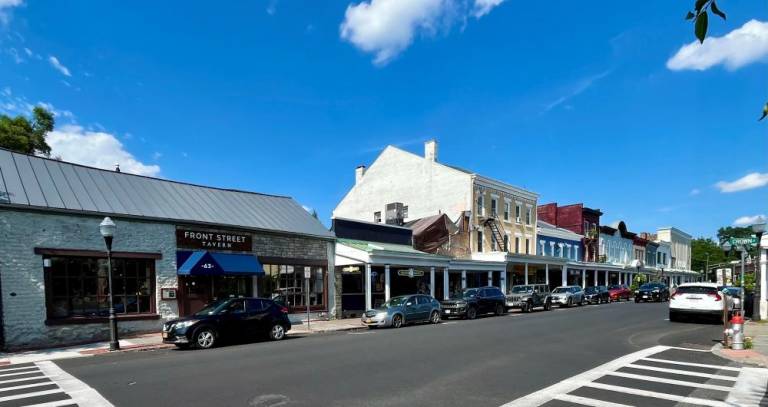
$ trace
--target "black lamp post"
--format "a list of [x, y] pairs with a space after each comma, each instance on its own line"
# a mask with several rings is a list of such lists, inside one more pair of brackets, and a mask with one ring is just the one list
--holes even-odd
[[120, 349], [117, 326], [117, 322], [114, 305], [114, 301], [112, 277], [112, 258], [111, 260], [112, 244], [113, 239], [116, 229], [116, 225], [109, 217], [105, 217], [100, 225], [100, 232], [105, 242], [107, 250], [108, 279], [109, 301], [109, 315], [110, 337], [109, 351], [116, 351]]

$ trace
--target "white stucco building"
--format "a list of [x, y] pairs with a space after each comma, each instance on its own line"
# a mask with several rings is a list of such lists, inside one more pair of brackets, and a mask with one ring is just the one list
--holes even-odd
[[669, 268], [677, 270], [691, 270], [691, 248], [692, 236], [679, 229], [672, 227], [662, 227], [657, 230], [657, 241], [670, 243], [670, 255]]

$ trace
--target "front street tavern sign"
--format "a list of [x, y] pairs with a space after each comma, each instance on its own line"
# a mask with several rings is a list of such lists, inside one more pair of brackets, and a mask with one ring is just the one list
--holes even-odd
[[181, 248], [215, 250], [248, 251], [252, 251], [252, 241], [250, 235], [224, 232], [215, 232], [198, 230], [176, 229], [177, 246]]

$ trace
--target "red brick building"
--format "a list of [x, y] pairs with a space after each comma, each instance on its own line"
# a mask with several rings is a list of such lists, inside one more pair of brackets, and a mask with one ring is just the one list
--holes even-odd
[[598, 209], [594, 209], [586, 207], [581, 203], [562, 206], [558, 206], [557, 203], [548, 203], [550, 204], [539, 205], [537, 209], [538, 219], [564, 229], [566, 229], [583, 236], [582, 242], [584, 245], [583, 258], [579, 260], [593, 262], [597, 262], [599, 254], [599, 237], [600, 217], [603, 213]]

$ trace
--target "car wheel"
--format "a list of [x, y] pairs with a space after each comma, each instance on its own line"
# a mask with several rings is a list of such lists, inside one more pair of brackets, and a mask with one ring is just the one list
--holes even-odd
[[399, 314], [397, 314], [393, 316], [392, 323], [392, 327], [395, 328], [399, 328], [403, 326], [403, 317]]
[[551, 300], [550, 302], [549, 300], [545, 302], [544, 306], [544, 310], [546, 311], [550, 311], [552, 308]]
[[572, 305], [572, 299], [570, 298], [568, 298], [566, 306], [569, 307], [573, 306]]
[[524, 302], [521, 306], [521, 312], [524, 313], [528, 313], [530, 310], [530, 305], [528, 302]]
[[430, 321], [432, 324], [436, 324], [440, 323], [441, 319], [440, 314], [438, 311], [433, 311], [430, 317]]
[[270, 328], [269, 335], [269, 339], [273, 341], [278, 341], [284, 339], [286, 332], [284, 327], [280, 324], [275, 324]]
[[677, 313], [670, 311], [669, 314], [669, 320], [672, 322], [677, 322], [679, 319], [679, 317]]
[[201, 349], [208, 349], [213, 348], [217, 341], [217, 335], [216, 331], [211, 328], [206, 327], [202, 327], [195, 332], [194, 337], [194, 343], [196, 348]]
[[473, 320], [474, 319], [477, 317], [477, 311], [475, 307], [469, 307], [466, 314], [467, 319]]
[[493, 313], [497, 316], [501, 316], [504, 315], [505, 311], [505, 309], [503, 305], [499, 304], [497, 304], [495, 308], [495, 312]]

